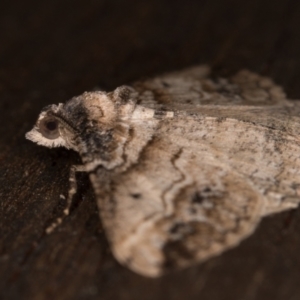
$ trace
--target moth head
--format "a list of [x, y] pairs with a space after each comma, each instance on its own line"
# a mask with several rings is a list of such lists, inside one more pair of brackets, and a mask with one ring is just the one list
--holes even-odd
[[63, 115], [64, 108], [63, 110], [64, 105], [60, 103], [59, 105], [50, 105], [44, 108], [40, 114], [36, 123], [32, 130], [26, 133], [26, 138], [36, 143], [50, 148], [55, 147], [64, 147], [68, 149], [73, 148], [71, 149], [77, 150], [74, 141], [75, 131], [73, 127]]
[[93, 132], [95, 137], [97, 134], [103, 135], [107, 131], [113, 129], [119, 121], [128, 117], [134, 109], [135, 103], [135, 90], [129, 87], [122, 86], [110, 93], [98, 91], [94, 92], [86, 92], [79, 96], [71, 99], [64, 104], [54, 105], [50, 105], [44, 108], [40, 114], [34, 128], [26, 134], [26, 138], [38, 144], [51, 148], [60, 146], [77, 151], [79, 151], [78, 146], [83, 138], [88, 135], [90, 136]]

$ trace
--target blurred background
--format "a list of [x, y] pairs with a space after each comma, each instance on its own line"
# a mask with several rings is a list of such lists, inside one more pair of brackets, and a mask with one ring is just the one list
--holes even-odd
[[290, 98], [300, 99], [300, 2], [296, 0], [143, 0], [64, 0], [41, 1], [35, 0], [2, 0], [0, 4], [0, 249], [0, 299], [145, 299], [258, 300], [300, 300], [300, 209], [265, 218], [255, 233], [238, 247], [201, 265], [157, 279], [143, 278], [118, 265], [112, 256], [103, 233], [91, 187], [85, 175], [79, 176], [80, 191], [71, 215], [58, 230], [48, 236], [43, 231], [61, 211], [65, 202], [59, 196], [67, 193], [69, 166], [80, 161], [77, 155], [62, 149], [49, 150], [35, 145], [25, 140], [24, 135], [32, 126], [41, 108], [48, 104], [63, 102], [69, 98], [96, 87], [108, 90], [132, 81], [164, 72], [203, 63], [211, 65], [216, 72], [226, 75], [244, 68], [269, 76], [282, 85]]

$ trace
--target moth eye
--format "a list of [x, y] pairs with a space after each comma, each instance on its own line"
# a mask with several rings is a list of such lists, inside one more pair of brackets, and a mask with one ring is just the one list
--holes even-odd
[[39, 125], [39, 129], [43, 136], [49, 139], [55, 139], [59, 137], [58, 122], [56, 119], [47, 117], [40, 121]]

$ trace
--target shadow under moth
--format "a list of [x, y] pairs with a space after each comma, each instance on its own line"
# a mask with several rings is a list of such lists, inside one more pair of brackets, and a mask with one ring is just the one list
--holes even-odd
[[[101, 91], [87, 92], [62, 104], [46, 106], [41, 112], [33, 129], [26, 134], [26, 138], [40, 145], [51, 147], [62, 146], [77, 151], [84, 163], [80, 166], [73, 166], [70, 175], [70, 187], [64, 215], [68, 215], [73, 196], [76, 192], [75, 172], [88, 172], [94, 189], [101, 219], [114, 256], [122, 264], [134, 271], [145, 276], [157, 277], [169, 271], [186, 267], [205, 260], [235, 246], [252, 233], [264, 216], [297, 207], [300, 201], [300, 104], [286, 99], [284, 91], [269, 78], [244, 70], [229, 78], [209, 78], [209, 67], [197, 66], [188, 69], [137, 82], [129, 86], [122, 86], [109, 93]], [[47, 229], [49, 233], [61, 222], [60, 218]]]

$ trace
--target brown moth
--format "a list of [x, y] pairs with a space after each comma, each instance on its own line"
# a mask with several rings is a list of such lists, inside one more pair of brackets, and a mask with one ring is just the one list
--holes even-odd
[[[70, 188], [64, 215], [68, 215], [72, 197], [76, 191], [75, 171], [88, 172], [95, 191], [101, 219], [114, 256], [122, 264], [142, 275], [156, 277], [172, 270], [182, 268], [205, 260], [235, 246], [252, 233], [264, 216], [297, 207], [300, 201], [300, 104], [287, 100], [281, 87], [274, 84], [272, 80], [249, 71], [241, 71], [229, 79], [208, 77], [210, 70], [205, 66], [197, 66], [192, 68], [164, 75], [128, 86], [122, 86], [111, 92], [87, 92], [62, 104], [48, 106], [43, 109], [33, 129], [26, 134], [26, 138], [46, 147], [64, 147], [74, 149], [81, 156], [83, 165], [71, 168]], [[48, 229], [49, 233], [61, 220], [61, 218]]]

